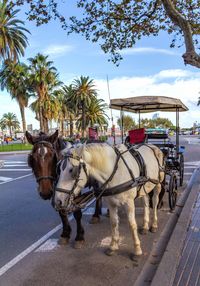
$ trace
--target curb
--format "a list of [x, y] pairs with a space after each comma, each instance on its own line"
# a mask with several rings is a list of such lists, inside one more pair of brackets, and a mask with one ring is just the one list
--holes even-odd
[[175, 276], [181, 253], [184, 241], [187, 233], [187, 229], [192, 215], [192, 208], [194, 204], [197, 197], [200, 184], [200, 168], [197, 168], [194, 172], [189, 182], [178, 201], [174, 212], [170, 218], [160, 236], [159, 240], [155, 243], [147, 261], [144, 266], [142, 271], [135, 282], [133, 286], [147, 286], [145, 285], [157, 286], [162, 284], [162, 286], [171, 286], [173, 282]]

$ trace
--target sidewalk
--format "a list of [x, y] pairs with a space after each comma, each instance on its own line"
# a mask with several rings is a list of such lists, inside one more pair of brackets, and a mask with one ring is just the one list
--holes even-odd
[[152, 281], [150, 285], [155, 286], [161, 285], [159, 281], [162, 281], [162, 286], [196, 286], [200, 285], [200, 213], [200, 168], [198, 168], [195, 173], [192, 180], [189, 182], [188, 186], [185, 191], [189, 193], [184, 205], [181, 201], [177, 203], [177, 208], [183, 208], [181, 213], [166, 249]]
[[191, 221], [184, 244], [179, 263], [175, 278], [173, 284], [173, 286], [183, 286], [181, 285], [189, 286], [191, 285], [196, 286], [200, 285], [200, 194], [199, 192], [195, 205], [193, 209], [193, 213]]

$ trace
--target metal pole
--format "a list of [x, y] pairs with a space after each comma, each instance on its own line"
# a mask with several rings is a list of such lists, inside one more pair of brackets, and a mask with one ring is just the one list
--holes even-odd
[[124, 124], [123, 111], [123, 107], [121, 107], [121, 135], [122, 143], [124, 143], [124, 139], [123, 141], [124, 135], [123, 137], [124, 131]]
[[176, 159], [178, 157], [179, 147], [179, 108], [176, 108]]
[[[113, 120], [113, 117], [112, 108], [110, 108], [111, 114], [112, 129], [110, 130], [112, 130], [111, 134], [113, 131], [114, 146], [116, 142], [115, 133], [115, 129], [114, 131], [115, 128]], [[109, 85], [108, 74], [107, 76], [107, 86], [109, 98], [109, 103], [110, 101], [110, 90]]]
[[139, 111], [139, 129], [140, 127], [140, 109]]

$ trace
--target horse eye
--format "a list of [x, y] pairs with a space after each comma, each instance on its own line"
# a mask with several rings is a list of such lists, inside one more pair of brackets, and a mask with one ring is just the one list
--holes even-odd
[[69, 173], [72, 173], [73, 170], [72, 167], [69, 171]]

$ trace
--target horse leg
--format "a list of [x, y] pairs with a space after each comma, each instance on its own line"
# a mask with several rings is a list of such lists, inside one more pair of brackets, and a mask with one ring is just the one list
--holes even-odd
[[78, 249], [82, 248], [85, 241], [84, 238], [84, 229], [81, 223], [82, 214], [81, 210], [78, 210], [74, 212], [73, 215], [76, 221], [77, 227], [77, 234], [75, 240], [74, 248]]
[[143, 224], [142, 230], [139, 232], [142, 234], [147, 234], [149, 229], [149, 196], [147, 195], [145, 195], [141, 198], [143, 198], [144, 209]]
[[61, 245], [68, 244], [70, 237], [71, 229], [68, 219], [67, 215], [65, 211], [59, 211], [59, 213], [62, 223], [63, 228], [61, 236], [58, 243]]
[[110, 216], [111, 232], [111, 240], [110, 247], [104, 252], [109, 256], [110, 256], [114, 254], [117, 249], [118, 251], [119, 245], [119, 221], [118, 212], [118, 208], [117, 206], [112, 204], [108, 204]]
[[[137, 229], [137, 225], [135, 215], [135, 205], [133, 200], [132, 199], [128, 201], [126, 205], [126, 209], [128, 220], [130, 227], [131, 232], [134, 244], [134, 254], [136, 256], [138, 256], [142, 254], [141, 244], [139, 238]], [[134, 256], [133, 255], [133, 260], [134, 258]]]
[[88, 222], [91, 224], [95, 224], [100, 222], [100, 216], [102, 213], [102, 198], [100, 198], [96, 200], [95, 209], [95, 211], [90, 221]]
[[152, 225], [150, 231], [154, 233], [157, 231], [158, 227], [157, 209], [158, 204], [159, 200], [159, 195], [161, 191], [161, 185], [160, 183], [156, 185], [153, 198], [153, 218]]

